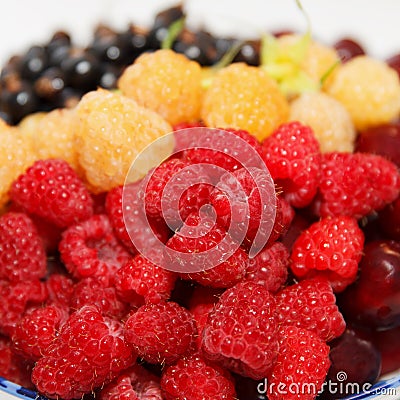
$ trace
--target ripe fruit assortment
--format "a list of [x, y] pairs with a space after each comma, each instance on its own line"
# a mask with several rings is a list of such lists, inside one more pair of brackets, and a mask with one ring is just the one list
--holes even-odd
[[[76, 55], [66, 34], [56, 34], [46, 48], [32, 48], [26, 55], [10, 62], [2, 71], [2, 107], [13, 126], [0, 121], [0, 253], [0, 376], [54, 399], [227, 399], [292, 399], [314, 399], [327, 379], [334, 382], [339, 372], [347, 371], [352, 383], [375, 382], [381, 374], [400, 368], [400, 351], [394, 342], [392, 357], [385, 341], [395, 342], [400, 325], [400, 235], [396, 221], [400, 221], [400, 164], [399, 153], [400, 81], [395, 69], [366, 55], [357, 43], [344, 39], [331, 48], [311, 40], [307, 35], [271, 36], [266, 46], [250, 41], [255, 57], [221, 67], [217, 71], [206, 67], [222, 57], [208, 52], [219, 46], [226, 50], [233, 41], [216, 40], [204, 32], [182, 32], [172, 50], [158, 50], [161, 30], [183, 15], [178, 7], [160, 14], [148, 36], [133, 28], [119, 35], [103, 27], [87, 50]], [[43, 89], [47, 81], [68, 71], [71, 87], [89, 92], [79, 92], [73, 107], [63, 109], [66, 87], [42, 101], [42, 107], [12, 108], [11, 87]], [[85, 77], [75, 75], [77, 63], [84, 60], [94, 69], [112, 70], [116, 83], [96, 90], [100, 71]], [[184, 261], [217, 251], [223, 258], [204, 260], [205, 269]], [[200, 45], [197, 60], [187, 58], [189, 46]], [[133, 169], [130, 165], [139, 154], [147, 155]], [[58, 70], [52, 63], [70, 54]], [[42, 61], [41, 70], [32, 70], [33, 60]], [[293, 67], [289, 75], [280, 68], [285, 64]], [[138, 56], [138, 48], [156, 50]], [[265, 212], [271, 229], [262, 224]], [[365, 367], [354, 368], [354, 359]], [[320, 397], [331, 398], [327, 391]]]

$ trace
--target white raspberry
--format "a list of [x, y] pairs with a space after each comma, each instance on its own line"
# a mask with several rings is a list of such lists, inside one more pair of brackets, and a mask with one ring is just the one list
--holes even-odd
[[290, 106], [290, 120], [297, 120], [307, 125], [311, 126], [320, 145], [321, 152], [331, 152], [335, 151], [344, 152], [353, 152], [356, 132], [349, 113], [346, 109], [340, 102], [326, 94], [321, 92], [305, 93], [293, 101]]

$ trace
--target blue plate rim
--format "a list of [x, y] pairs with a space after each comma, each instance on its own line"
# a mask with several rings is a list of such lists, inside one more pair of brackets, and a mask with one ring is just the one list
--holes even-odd
[[[342, 400], [353, 400], [372, 399], [376, 397], [382, 395], [383, 390], [392, 389], [400, 389], [400, 374], [387, 379], [380, 380], [375, 384], [368, 390], [364, 392], [352, 395], [345, 398]], [[4, 378], [0, 376], [0, 392], [7, 393], [21, 399], [48, 400], [48, 398], [44, 396], [33, 390], [27, 389]]]

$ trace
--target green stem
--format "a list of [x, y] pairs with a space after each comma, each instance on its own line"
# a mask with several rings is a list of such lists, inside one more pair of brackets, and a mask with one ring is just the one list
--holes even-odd
[[166, 36], [163, 40], [161, 44], [161, 49], [171, 49], [175, 41], [184, 28], [185, 26], [185, 18], [183, 17], [175, 21], [169, 26], [168, 31]]
[[241, 49], [244, 43], [244, 41], [236, 41], [223, 56], [217, 63], [212, 66], [212, 69], [219, 70], [231, 64], [234, 59]]

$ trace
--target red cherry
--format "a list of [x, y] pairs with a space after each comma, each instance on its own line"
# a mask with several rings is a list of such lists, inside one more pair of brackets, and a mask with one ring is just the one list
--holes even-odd
[[381, 230], [389, 239], [396, 240], [400, 241], [400, 195], [395, 201], [384, 208], [378, 215], [378, 223]]
[[380, 331], [374, 332], [373, 337], [373, 342], [380, 352], [382, 357], [382, 374], [387, 374], [395, 371], [400, 369], [400, 343], [399, 339], [400, 335], [400, 327], [384, 331]]
[[344, 63], [357, 56], [366, 54], [364, 50], [360, 44], [354, 40], [349, 38], [343, 38], [335, 43], [333, 46], [337, 51], [339, 56], [343, 63]]
[[[370, 340], [360, 336], [356, 330], [347, 328], [344, 334], [330, 343], [330, 354], [331, 366], [328, 372], [327, 381], [333, 382], [338, 385], [341, 381], [340, 378], [344, 372], [346, 375], [346, 382], [357, 383], [361, 387], [366, 383], [372, 384], [376, 382], [381, 372], [381, 356], [378, 350]], [[344, 397], [351, 393], [330, 393], [326, 389], [322, 397], [324, 400], [332, 399], [336, 399]]]
[[364, 248], [364, 255], [359, 265], [360, 270], [358, 280], [338, 297], [339, 304], [346, 320], [364, 326], [374, 327], [380, 329], [389, 329], [400, 325], [400, 242], [387, 240], [389, 241], [373, 241], [368, 243]]
[[365, 239], [365, 243], [373, 241], [389, 239], [383, 233], [380, 227], [379, 217], [377, 213], [372, 213], [367, 216], [363, 218], [359, 221], [360, 228], [361, 228], [364, 234]]
[[296, 33], [292, 30], [286, 29], [282, 30], [278, 30], [273, 32], [273, 36], [277, 37], [277, 38], [288, 35], [292, 35]]
[[394, 69], [395, 69], [399, 76], [400, 78], [400, 53], [393, 56], [387, 60], [386, 61], [388, 65]]
[[359, 134], [356, 145], [356, 151], [372, 153], [378, 154], [383, 156], [395, 163], [400, 169], [400, 122], [384, 124], [364, 130]]

